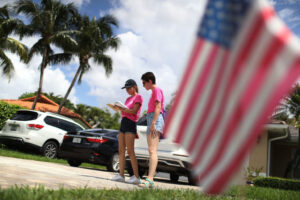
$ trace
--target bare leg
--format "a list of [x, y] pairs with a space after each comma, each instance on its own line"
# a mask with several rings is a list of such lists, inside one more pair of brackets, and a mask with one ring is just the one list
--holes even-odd
[[153, 181], [154, 176], [156, 171], [157, 164], [158, 162], [157, 151], [159, 140], [160, 135], [158, 131], [158, 134], [154, 137], [150, 134], [147, 135], [147, 139], [149, 155], [150, 156], [149, 161], [149, 170], [148, 179], [152, 181]]
[[120, 131], [118, 135], [119, 153], [119, 165], [120, 169], [119, 171], [120, 175], [124, 177], [125, 161], [125, 134], [121, 132]]
[[138, 178], [139, 176], [138, 169], [138, 165], [134, 150], [135, 134], [129, 133], [125, 133], [125, 143], [127, 148], [127, 152], [129, 156], [131, 161], [131, 165], [135, 176]]

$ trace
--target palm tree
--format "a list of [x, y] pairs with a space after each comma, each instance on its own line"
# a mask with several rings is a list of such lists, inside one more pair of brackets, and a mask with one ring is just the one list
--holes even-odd
[[10, 18], [8, 9], [6, 4], [6, 6], [0, 8], [0, 67], [2, 67], [2, 73], [10, 79], [14, 70], [14, 67], [12, 62], [7, 56], [5, 52], [7, 50], [18, 55], [22, 61], [26, 62], [27, 60], [27, 47], [18, 41], [8, 36], [16, 30], [23, 24], [20, 20]]
[[30, 22], [25, 28], [19, 30], [20, 37], [26, 36], [30, 36], [37, 35], [41, 37], [32, 47], [29, 52], [28, 56], [28, 60], [32, 59], [33, 55], [38, 54], [42, 55], [42, 61], [40, 65], [40, 77], [39, 86], [36, 97], [32, 106], [32, 109], [35, 109], [36, 104], [39, 97], [42, 91], [43, 79], [44, 75], [44, 71], [46, 67], [49, 63], [54, 64], [58, 64], [60, 63], [65, 64], [69, 62], [72, 58], [72, 54], [68, 53], [55, 53], [51, 46], [54, 45], [63, 49], [76, 45], [76, 41], [69, 35], [75, 31], [68, 30], [68, 21], [73, 14], [77, 13], [76, 7], [71, 3], [67, 4], [63, 4], [59, 1], [55, 0], [41, 0], [40, 4], [35, 3], [31, 0], [19, 0], [15, 5], [15, 9], [18, 14], [23, 13], [29, 18]]
[[94, 62], [104, 67], [107, 77], [112, 71], [112, 59], [107, 55], [105, 53], [108, 49], [112, 48], [116, 50], [119, 44], [119, 40], [117, 37], [113, 36], [112, 25], [118, 27], [117, 20], [112, 16], [108, 15], [96, 20], [95, 16], [91, 21], [88, 16], [82, 16], [84, 17], [78, 15], [74, 21], [75, 25], [78, 29], [79, 33], [74, 36], [77, 42], [77, 47], [71, 50], [79, 59], [79, 66], [75, 75], [62, 102], [57, 112], [59, 114], [65, 101], [68, 97], [79, 75], [78, 85], [79, 83], [80, 85], [83, 74], [91, 69], [91, 67], [88, 60], [92, 57]]
[[296, 84], [293, 88], [289, 95], [285, 97], [280, 105], [276, 108], [275, 112], [272, 117], [274, 119], [280, 119], [284, 121], [289, 122], [288, 120], [288, 116], [292, 117], [292, 118], [296, 119], [298, 125], [299, 123], [300, 125], [300, 85], [298, 84]]

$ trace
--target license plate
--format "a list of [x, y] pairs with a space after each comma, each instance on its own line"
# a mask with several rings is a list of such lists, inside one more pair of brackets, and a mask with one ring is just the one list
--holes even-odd
[[9, 129], [12, 131], [17, 131], [17, 126], [15, 125], [10, 125], [11, 128]]
[[81, 143], [81, 138], [73, 138], [72, 142], [75, 143]]

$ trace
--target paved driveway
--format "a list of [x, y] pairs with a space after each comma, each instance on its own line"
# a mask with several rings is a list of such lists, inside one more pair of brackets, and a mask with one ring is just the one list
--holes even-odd
[[[109, 180], [115, 175], [113, 173], [96, 169], [91, 169], [76, 167], [72, 167], [64, 165], [52, 163], [29, 160], [0, 156], [0, 187], [5, 188], [17, 185], [23, 185], [34, 186], [43, 185], [47, 188], [56, 189], [61, 187], [68, 188], [88, 187], [102, 189], [104, 188], [109, 189], [115, 188], [126, 189], [139, 189], [139, 187], [135, 185], [124, 183], [115, 182]], [[191, 186], [184, 182], [177, 184], [173, 184], [164, 178], [156, 177], [155, 179], [156, 187], [163, 189], [191, 189], [200, 190], [200, 188], [195, 186]]]

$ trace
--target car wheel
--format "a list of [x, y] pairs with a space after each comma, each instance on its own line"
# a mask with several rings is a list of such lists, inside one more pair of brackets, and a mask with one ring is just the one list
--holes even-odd
[[132, 176], [134, 174], [133, 171], [130, 161], [128, 162], [126, 162], [126, 169], [129, 175]]
[[70, 166], [75, 167], [79, 167], [80, 166], [82, 162], [81, 161], [73, 160], [67, 160], [67, 162], [68, 162]]
[[145, 175], [146, 171], [146, 169], [139, 167], [139, 174], [140, 178], [144, 178], [142, 177]]
[[[127, 171], [130, 176], [133, 176], [134, 174], [130, 161], [127, 163], [126, 164], [126, 169]], [[146, 170], [145, 168], [140, 168], [142, 167], [138, 166], [139, 170], [138, 168], [139, 173], [139, 177], [142, 178], [143, 178], [144, 174], [145, 176]]]
[[43, 145], [42, 152], [43, 155], [48, 158], [56, 158], [57, 156], [58, 150], [58, 146], [56, 142], [52, 141], [49, 141], [47, 142]]
[[172, 183], [177, 183], [179, 178], [179, 175], [173, 172], [171, 172], [170, 175], [170, 179]]
[[119, 154], [117, 153], [115, 153], [111, 158], [107, 166], [107, 169], [108, 171], [117, 172], [119, 171]]
[[196, 183], [195, 179], [192, 175], [190, 171], [188, 174], [188, 181], [190, 185], [196, 185]]

